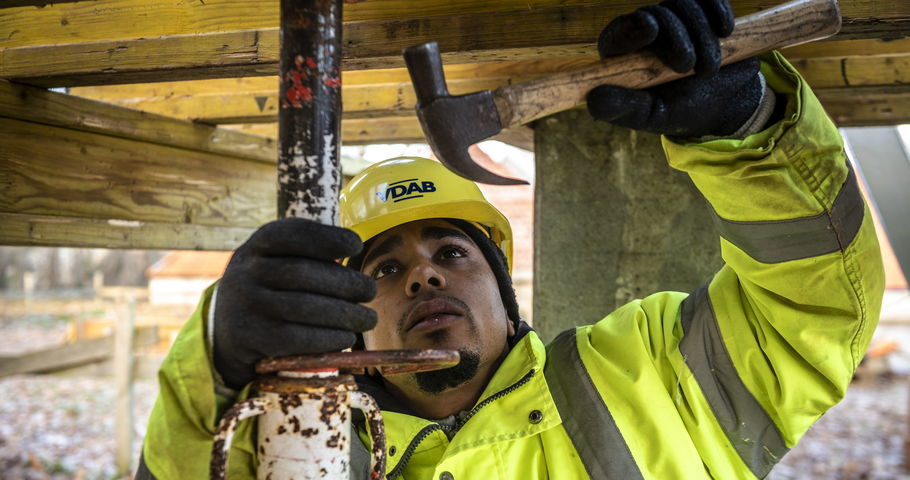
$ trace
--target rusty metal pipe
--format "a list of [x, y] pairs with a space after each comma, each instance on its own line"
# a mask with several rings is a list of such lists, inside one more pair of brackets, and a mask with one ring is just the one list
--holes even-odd
[[[224, 480], [227, 467], [227, 458], [233, 434], [241, 420], [258, 416], [257, 478], [261, 480], [302, 480], [349, 477], [351, 407], [364, 411], [372, 438], [370, 478], [379, 480], [385, 472], [385, 436], [380, 409], [372, 398], [357, 390], [350, 370], [377, 367], [385, 374], [397, 374], [443, 368], [459, 363], [458, 351], [423, 351], [336, 352], [320, 355], [296, 356], [262, 360], [257, 367], [257, 373], [273, 375], [259, 378], [256, 389], [260, 396], [233, 406], [223, 418], [216, 433], [211, 462], [211, 479]], [[338, 225], [338, 195], [340, 187], [339, 142], [341, 99], [340, 81], [342, 0], [281, 0], [281, 21], [278, 192], [278, 216], [304, 218], [328, 225]]]
[[278, 217], [306, 218], [328, 225], [338, 225], [338, 197], [341, 180], [339, 158], [341, 106], [341, 74], [342, 0], [281, 0], [280, 49], [278, 196]]
[[348, 478], [350, 473], [351, 425], [351, 408], [357, 408], [363, 411], [369, 425], [372, 441], [370, 479], [379, 480], [385, 470], [385, 436], [379, 407], [370, 396], [356, 390], [356, 384], [351, 375], [339, 375], [337, 369], [320, 372], [282, 372], [277, 376], [260, 380], [257, 387], [261, 396], [234, 405], [223, 418], [215, 437], [211, 467], [211, 479], [224, 480], [227, 467], [227, 458], [234, 432], [242, 419], [259, 416], [257, 478], [261, 480], [302, 480]]
[[283, 371], [296, 370], [307, 370], [333, 368], [352, 370], [361, 369], [365, 367], [377, 367], [385, 374], [411, 373], [436, 370], [456, 365], [460, 359], [459, 352], [451, 350], [427, 350], [384, 350], [339, 352], [270, 358], [264, 359], [257, 363], [255, 371], [259, 374], [269, 374]]

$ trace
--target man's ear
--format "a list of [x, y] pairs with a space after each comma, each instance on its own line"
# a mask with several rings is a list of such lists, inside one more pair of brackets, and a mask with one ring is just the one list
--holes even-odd
[[511, 337], [515, 335], [516, 331], [515, 327], [515, 323], [510, 319], [507, 319], [507, 337]]

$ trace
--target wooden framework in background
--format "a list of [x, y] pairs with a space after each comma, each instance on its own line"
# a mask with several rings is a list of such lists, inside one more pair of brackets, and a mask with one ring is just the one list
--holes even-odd
[[[258, 0], [81, 0], [7, 0], [0, 9], [0, 135], [0, 244], [129, 248], [233, 249], [258, 225], [274, 217], [274, 174], [277, 95], [278, 3]], [[423, 138], [413, 112], [415, 99], [399, 53], [403, 47], [432, 39], [441, 43], [451, 92], [464, 93], [522, 81], [596, 62], [594, 39], [607, 20], [651, 1], [541, 0], [428, 0], [417, 3], [403, 0], [364, 0], [345, 2], [343, 143], [348, 144], [415, 142]], [[844, 29], [833, 40], [792, 48], [785, 52], [810, 83], [834, 120], [841, 126], [910, 123], [910, 2], [841, 1]], [[504, 133], [500, 140], [533, 150], [533, 134], [527, 127]], [[772, 6], [777, 0], [732, 0], [738, 16]], [[45, 87], [69, 87], [70, 95], [46, 91]]]

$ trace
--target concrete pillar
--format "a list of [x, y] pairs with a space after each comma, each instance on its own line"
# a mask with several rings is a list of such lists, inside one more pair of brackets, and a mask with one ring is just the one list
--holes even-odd
[[543, 119], [535, 124], [536, 181], [535, 203], [534, 325], [546, 342], [563, 330], [574, 326], [594, 323], [628, 301], [666, 290], [689, 292], [706, 282], [722, 264], [711, 212], [707, 203], [684, 173], [671, 169], [667, 164], [657, 136], [621, 128], [593, 120], [585, 110], [573, 110]]

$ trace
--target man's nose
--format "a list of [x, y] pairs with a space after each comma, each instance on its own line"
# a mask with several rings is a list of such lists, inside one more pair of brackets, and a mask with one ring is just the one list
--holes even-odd
[[429, 288], [436, 289], [444, 289], [446, 285], [445, 277], [429, 262], [423, 262], [411, 269], [406, 286], [406, 294], [410, 296], [415, 296], [425, 289]]

